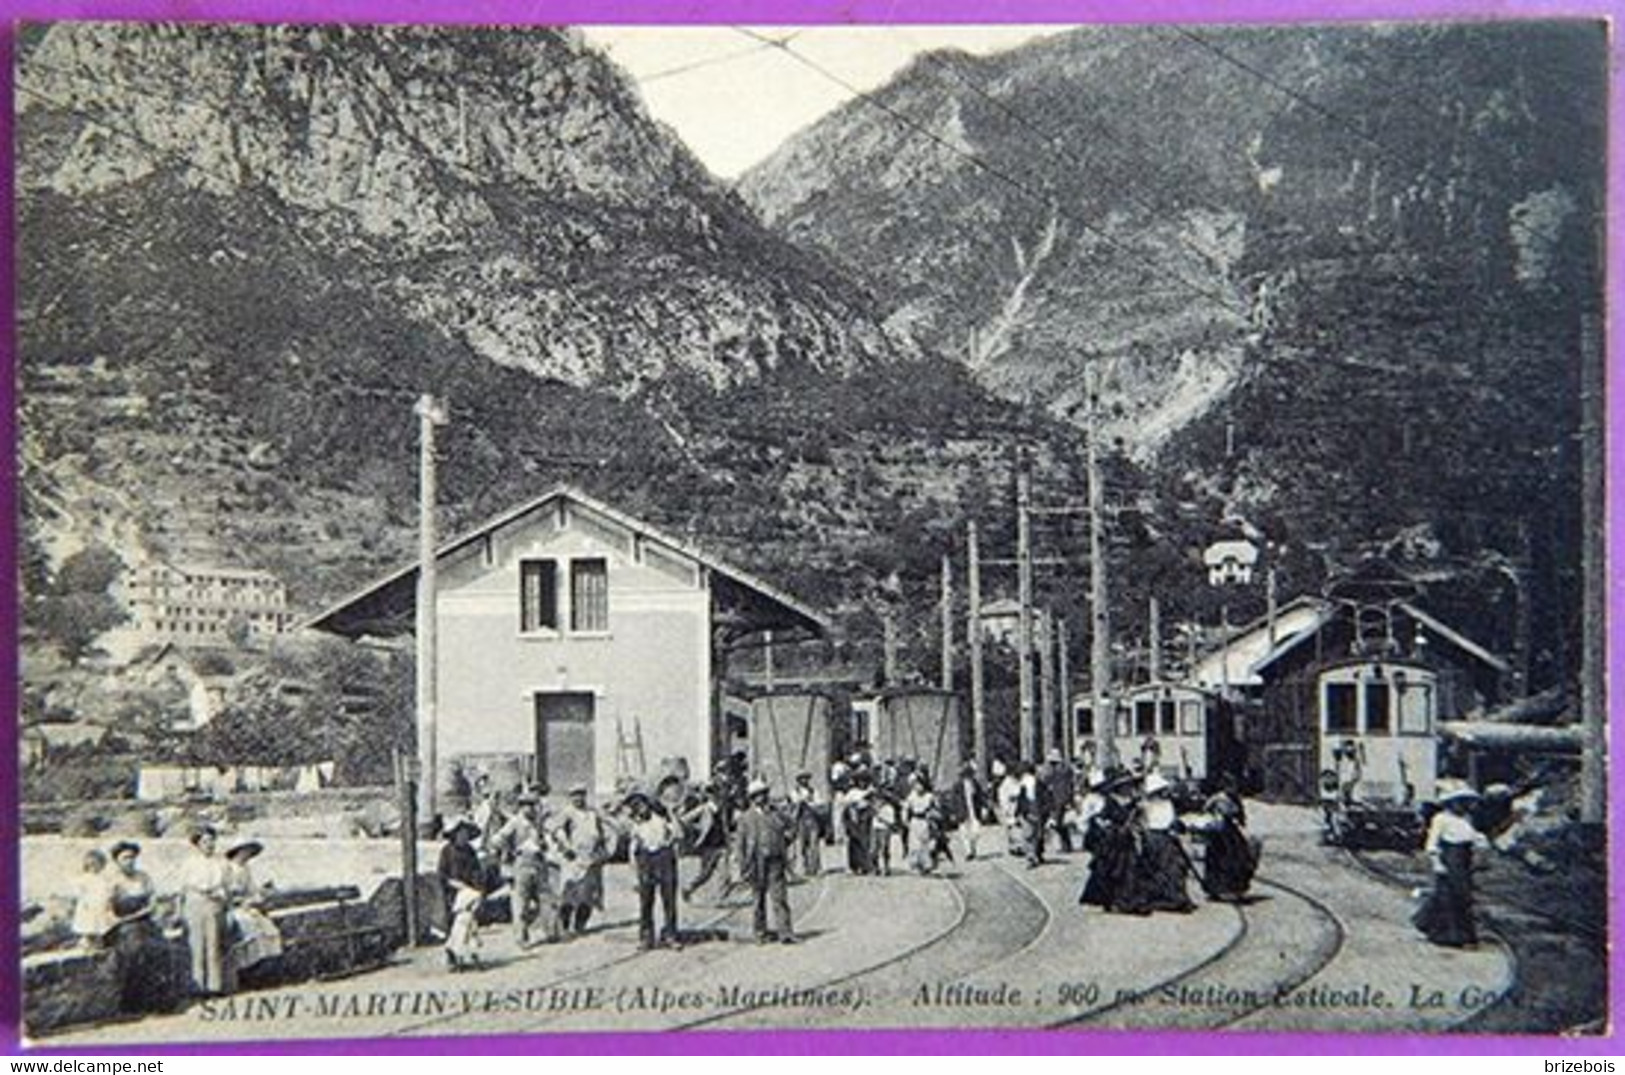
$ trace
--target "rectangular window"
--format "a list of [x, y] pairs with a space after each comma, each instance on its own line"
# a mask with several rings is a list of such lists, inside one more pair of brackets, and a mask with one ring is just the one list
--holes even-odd
[[1201, 735], [1203, 731], [1202, 725], [1203, 707], [1201, 702], [1193, 700], [1184, 700], [1179, 703], [1181, 715], [1181, 733], [1185, 735]]
[[1124, 705], [1114, 706], [1116, 735], [1121, 736], [1127, 736], [1133, 734], [1133, 717], [1129, 708]]
[[1365, 683], [1366, 729], [1368, 734], [1389, 734], [1392, 729], [1389, 686], [1385, 683]]
[[1355, 684], [1332, 682], [1325, 685], [1325, 728], [1328, 733], [1358, 734], [1358, 697]]
[[1094, 716], [1092, 707], [1081, 706], [1074, 709], [1077, 735], [1085, 737], [1093, 737], [1095, 733]]
[[1399, 732], [1406, 735], [1429, 735], [1431, 730], [1433, 703], [1433, 687], [1427, 683], [1407, 684], [1399, 693]]
[[603, 632], [609, 629], [608, 608], [607, 561], [601, 558], [576, 560], [571, 563], [571, 630], [582, 632]]
[[1177, 703], [1172, 700], [1163, 700], [1160, 704], [1160, 730], [1163, 735], [1173, 735], [1178, 733], [1177, 716]]
[[1156, 702], [1149, 700], [1139, 700], [1134, 703], [1134, 734], [1141, 736], [1152, 735], [1156, 734]]
[[557, 564], [550, 560], [525, 560], [520, 563], [521, 587], [521, 631], [528, 632], [543, 630], [558, 630], [560, 626], [558, 602]]

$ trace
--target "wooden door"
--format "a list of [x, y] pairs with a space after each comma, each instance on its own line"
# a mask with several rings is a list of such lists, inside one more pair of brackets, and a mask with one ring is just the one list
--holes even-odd
[[590, 790], [596, 787], [595, 774], [594, 695], [584, 692], [558, 692], [535, 694], [536, 771], [538, 781], [551, 794], [561, 795], [577, 784], [585, 785]]

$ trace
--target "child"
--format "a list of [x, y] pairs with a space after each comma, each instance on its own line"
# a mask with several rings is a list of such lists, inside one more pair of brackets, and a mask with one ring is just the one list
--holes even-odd
[[94, 949], [102, 945], [105, 935], [113, 927], [110, 881], [105, 871], [108, 859], [100, 850], [89, 850], [82, 859], [82, 872], [75, 887], [73, 912], [71, 926], [81, 948]]
[[886, 795], [877, 795], [874, 802], [873, 831], [871, 846], [875, 872], [885, 876], [890, 874], [892, 834], [898, 829], [899, 815], [896, 804]]

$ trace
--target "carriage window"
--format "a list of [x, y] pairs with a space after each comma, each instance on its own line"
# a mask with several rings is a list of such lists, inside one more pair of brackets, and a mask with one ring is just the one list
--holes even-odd
[[1357, 692], [1354, 683], [1333, 683], [1325, 684], [1325, 728], [1328, 733], [1358, 733]]
[[1192, 700], [1186, 700], [1179, 703], [1181, 718], [1181, 733], [1185, 735], [1197, 735], [1202, 734], [1202, 703]]
[[1156, 701], [1141, 700], [1134, 703], [1134, 734], [1142, 736], [1156, 734]]
[[1172, 700], [1163, 700], [1160, 704], [1160, 729], [1162, 734], [1173, 735], [1178, 733], [1177, 714], [1177, 703]]
[[1389, 734], [1392, 728], [1389, 689], [1387, 683], [1365, 683], [1366, 734]]
[[1092, 707], [1081, 706], [1074, 709], [1076, 730], [1077, 735], [1092, 738], [1095, 734], [1094, 717]]
[[1429, 683], [1408, 684], [1398, 692], [1398, 725], [1400, 734], [1413, 735], [1427, 735], [1431, 732], [1432, 702], [1433, 688]]
[[1120, 736], [1127, 736], [1133, 734], [1132, 728], [1133, 722], [1130, 710], [1124, 706], [1117, 706], [1115, 710], [1115, 720], [1116, 734]]

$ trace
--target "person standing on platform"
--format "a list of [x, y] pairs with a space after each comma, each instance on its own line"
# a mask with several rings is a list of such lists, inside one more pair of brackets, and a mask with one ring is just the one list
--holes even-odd
[[1478, 942], [1473, 908], [1472, 873], [1474, 852], [1489, 849], [1489, 840], [1473, 826], [1470, 816], [1480, 796], [1470, 786], [1458, 781], [1440, 781], [1438, 800], [1439, 808], [1430, 821], [1424, 848], [1432, 864], [1433, 886], [1413, 919], [1417, 928], [1434, 944], [1449, 947], [1472, 947]]
[[512, 918], [518, 929], [520, 947], [531, 945], [532, 929], [540, 922], [548, 942], [559, 940], [558, 903], [548, 871], [545, 823], [540, 796], [528, 790], [519, 794], [516, 811], [496, 832], [491, 842], [495, 851], [512, 867]]
[[817, 877], [821, 870], [821, 856], [822, 826], [819, 815], [824, 805], [812, 781], [812, 773], [804, 771], [797, 774], [795, 784], [790, 793], [790, 800], [795, 812], [795, 837], [800, 856], [801, 873], [807, 878]]
[[1013, 856], [1026, 856], [1028, 852], [1023, 836], [1023, 826], [1019, 811], [1022, 792], [1022, 783], [1020, 774], [1012, 769], [1007, 769], [1002, 761], [995, 760], [992, 771], [996, 782], [995, 793], [999, 820], [1005, 831], [1007, 852]]
[[1072, 766], [1064, 760], [1062, 752], [1058, 749], [1052, 749], [1048, 755], [1045, 770], [1040, 778], [1045, 786], [1046, 810], [1046, 823], [1041, 828], [1041, 840], [1044, 827], [1053, 828], [1057, 836], [1060, 851], [1069, 854], [1073, 851], [1070, 814], [1073, 808], [1075, 793], [1075, 780]]
[[479, 944], [477, 915], [484, 898], [484, 870], [474, 844], [481, 834], [477, 825], [466, 819], [458, 819], [448, 832], [438, 860], [437, 871], [442, 883], [449, 922], [444, 949], [449, 967], [455, 972], [479, 963]]
[[983, 826], [988, 814], [987, 792], [978, 778], [975, 762], [965, 762], [957, 781], [946, 794], [945, 810], [949, 821], [957, 830], [965, 851], [966, 861], [973, 861], [976, 856]]
[[[748, 808], [739, 820], [739, 831], [742, 867], [755, 895], [754, 928], [757, 943], [766, 943], [776, 937], [782, 943], [795, 943], [787, 887], [787, 868], [789, 840], [788, 824], [769, 808], [769, 789], [765, 781], [755, 780], [748, 787]], [[774, 929], [769, 930], [769, 908], [771, 904]]]
[[925, 776], [917, 770], [911, 778], [911, 788], [902, 805], [903, 820], [906, 827], [909, 866], [918, 874], [928, 874], [934, 870], [936, 863], [936, 828], [939, 818], [939, 810], [936, 797], [929, 787]]
[[[630, 816], [628, 853], [635, 870], [639, 897], [639, 932], [641, 949], [650, 950], [657, 946], [680, 947], [677, 911], [677, 848], [681, 834], [679, 827], [642, 791], [634, 791], [625, 799]], [[657, 935], [653, 908], [657, 897], [661, 905], [663, 926]]]
[[233, 990], [226, 954], [227, 938], [227, 882], [224, 860], [217, 855], [218, 834], [212, 826], [204, 825], [193, 830], [190, 840], [194, 850], [181, 871], [182, 908], [191, 960], [192, 989], [196, 994], [207, 997], [227, 994]]
[[563, 864], [561, 870], [560, 926], [562, 934], [585, 932], [593, 911], [603, 907], [603, 865], [609, 854], [609, 837], [606, 824], [600, 814], [587, 805], [588, 790], [585, 784], [577, 784], [569, 789], [568, 804], [561, 812], [552, 834]]
[[[681, 889], [682, 900], [688, 901], [709, 882], [726, 860], [729, 840], [724, 806], [719, 785], [713, 782], [702, 786], [700, 797], [680, 814], [679, 820], [688, 841], [688, 847], [699, 857], [698, 873]], [[727, 873], [724, 869], [724, 882]]]
[[1028, 867], [1035, 868], [1044, 863], [1045, 825], [1050, 812], [1047, 795], [1047, 786], [1039, 777], [1036, 766], [1031, 763], [1024, 763], [1019, 781], [1016, 810]]

